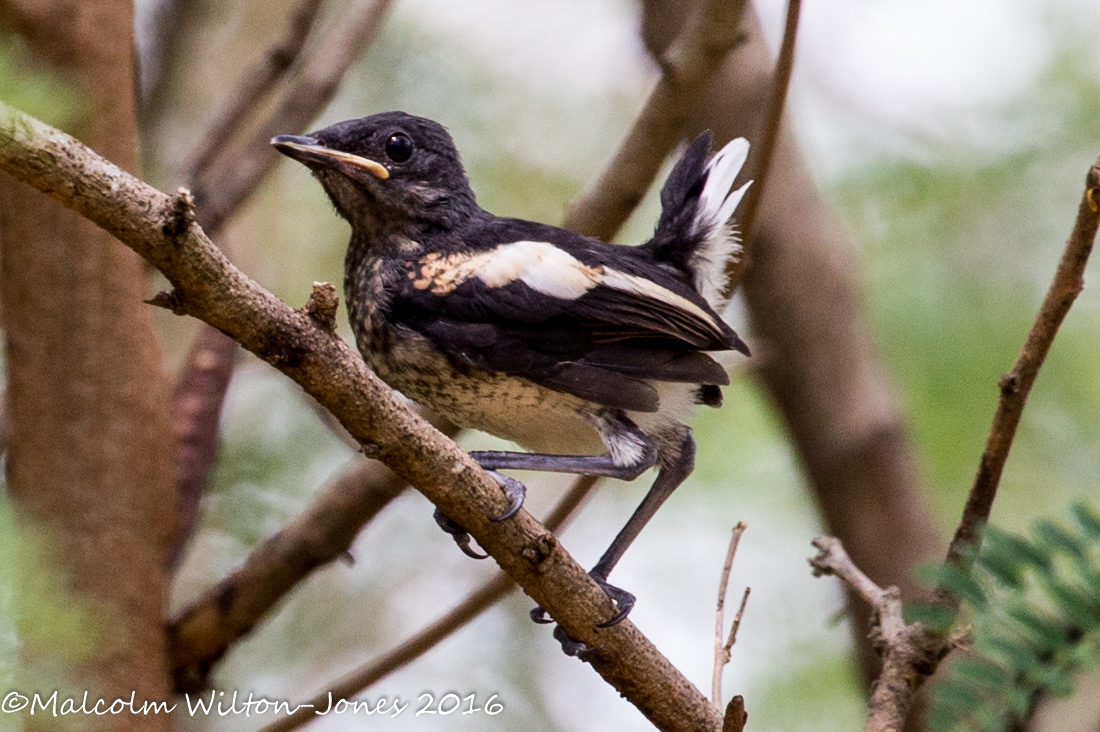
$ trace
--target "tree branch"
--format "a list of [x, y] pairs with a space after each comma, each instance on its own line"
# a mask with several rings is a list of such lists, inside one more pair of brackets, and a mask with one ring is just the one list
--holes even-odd
[[[1064, 317], [1084, 285], [1083, 274], [1100, 225], [1100, 159], [1089, 170], [1075, 223], [1047, 295], [1013, 370], [1000, 379], [1001, 395], [990, 436], [956, 534], [944, 561], [969, 573], [975, 552], [980, 548], [980, 528], [988, 519], [1000, 477], [1029, 392]], [[822, 552], [811, 561], [816, 574], [836, 574], [874, 609], [872, 639], [883, 654], [883, 667], [872, 694], [866, 732], [900, 731], [913, 701], [915, 691], [955, 646], [954, 638], [917, 623], [907, 626], [902, 619], [900, 597], [895, 588], [881, 589], [855, 566], [837, 539], [826, 536], [813, 542]], [[958, 599], [941, 588], [938, 599], [953, 613], [958, 610]]]
[[1076, 221], [1044, 301], [1013, 369], [999, 379], [1000, 397], [986, 445], [959, 524], [948, 551], [946, 561], [968, 571], [973, 553], [980, 545], [980, 528], [988, 519], [997, 490], [1028, 395], [1062, 322], [1084, 285], [1084, 270], [1092, 250], [1100, 220], [1100, 159], [1087, 173], [1085, 190], [1079, 205]]
[[[232, 644], [252, 631], [277, 602], [315, 570], [345, 555], [360, 530], [407, 487], [407, 482], [376, 461], [358, 457], [351, 466], [332, 481], [316, 496], [310, 508], [256, 548], [242, 565], [205, 593], [169, 623], [169, 657], [178, 692], [197, 691], [207, 687], [207, 673]], [[443, 433], [452, 436], [458, 429], [446, 424]]]
[[738, 31], [746, 0], [703, 0], [696, 8], [680, 34], [659, 61], [662, 69], [661, 77], [631, 129], [603, 173], [591, 182], [588, 188], [569, 205], [563, 227], [604, 240], [610, 240], [630, 215], [653, 181], [663, 162], [681, 139], [688, 121], [700, 102], [712, 77], [739, 38]]
[[[314, 708], [326, 707], [330, 693], [334, 700], [346, 699], [363, 691], [383, 678], [423, 655], [500, 600], [515, 588], [515, 584], [507, 575], [498, 574], [472, 593], [457, 606], [414, 636], [380, 656], [367, 665], [347, 675], [339, 681], [327, 686], [328, 691], [319, 694], [305, 704], [313, 704]], [[583, 476], [577, 479], [547, 517], [544, 524], [549, 531], [558, 532], [599, 480], [594, 476]], [[262, 729], [261, 732], [288, 732], [312, 721], [315, 717], [302, 715], [286, 717]]]
[[323, 0], [300, 0], [292, 15], [284, 36], [266, 50], [263, 57], [246, 70], [232, 94], [228, 95], [223, 106], [207, 124], [203, 134], [187, 165], [185, 179], [193, 181], [202, 177], [211, 163], [225, 148], [226, 144], [256, 109], [261, 101], [271, 93], [275, 85], [288, 71], [299, 56], [319, 14]]
[[[721, 682], [723, 669], [730, 659], [728, 647], [723, 643], [724, 629], [724, 609], [730, 573], [740, 539], [746, 528], [744, 522], [739, 522], [733, 529], [720, 579], [716, 611], [714, 650], [714, 664], [712, 674], [712, 690], [711, 699], [713, 704], [720, 709], [721, 703]], [[748, 596], [747, 590], [740, 610], [731, 630], [731, 647], [745, 602]]]
[[373, 37], [393, 0], [354, 0], [347, 10], [317, 42], [312, 53], [301, 62], [300, 68], [267, 118], [260, 121], [253, 135], [242, 146], [239, 154], [224, 162], [214, 161], [203, 175], [192, 182], [202, 227], [210, 228], [219, 226], [256, 186], [259, 180], [277, 165], [281, 158], [270, 150], [270, 139], [277, 134], [303, 130], [334, 97], [340, 80]]
[[721, 723], [711, 703], [627, 620], [611, 628], [596, 627], [615, 612], [611, 601], [555, 538], [524, 511], [504, 523], [489, 520], [505, 510], [507, 501], [500, 487], [463, 451], [407, 408], [338, 337], [316, 324], [307, 314], [287, 306], [234, 267], [193, 222], [181, 215], [181, 195], [170, 197], [119, 169], [65, 134], [0, 104], [0, 169], [51, 196], [101, 226], [158, 268], [175, 287], [168, 299], [177, 310], [199, 318], [220, 329], [291, 378], [335, 414], [357, 440], [376, 447], [379, 458], [469, 532], [512, 578], [574, 638], [599, 651], [590, 660], [592, 666], [660, 729], [717, 729]]
[[794, 54], [802, 0], [788, 0], [784, 34], [775, 67], [763, 130], [757, 138], [756, 163], [752, 174], [753, 184], [746, 193], [739, 218], [745, 249], [741, 257], [729, 261], [727, 265], [728, 278], [726, 288], [727, 293], [733, 292], [751, 259], [750, 246], [754, 236], [754, 226], [761, 199], [766, 186], [783, 121], [783, 115], [793, 68]]
[[920, 625], [907, 626], [903, 621], [900, 594], [896, 586], [883, 590], [871, 580], [853, 563], [839, 540], [834, 537], [819, 537], [811, 543], [821, 551], [810, 561], [815, 576], [835, 575], [864, 599], [872, 608], [872, 642], [882, 655], [883, 666], [872, 692], [865, 732], [898, 732], [903, 727], [915, 693], [928, 674], [917, 671], [926, 657], [925, 649], [919, 645]]

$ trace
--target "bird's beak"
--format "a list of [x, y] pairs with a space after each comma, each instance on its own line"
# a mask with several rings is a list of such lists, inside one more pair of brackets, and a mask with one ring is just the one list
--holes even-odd
[[390, 175], [388, 170], [381, 164], [373, 160], [323, 146], [314, 138], [302, 136], [279, 135], [271, 139], [271, 144], [283, 154], [307, 166], [335, 167], [345, 165], [364, 170], [381, 180], [387, 179]]

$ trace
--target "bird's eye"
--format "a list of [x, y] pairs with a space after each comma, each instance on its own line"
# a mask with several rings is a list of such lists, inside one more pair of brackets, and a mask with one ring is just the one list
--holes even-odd
[[388, 157], [395, 162], [402, 163], [406, 161], [411, 157], [413, 149], [413, 143], [409, 136], [403, 133], [394, 133], [388, 140], [386, 144], [385, 151]]

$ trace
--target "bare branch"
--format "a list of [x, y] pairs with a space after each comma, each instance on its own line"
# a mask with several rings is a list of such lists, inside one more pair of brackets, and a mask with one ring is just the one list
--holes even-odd
[[316, 44], [312, 53], [301, 62], [300, 68], [267, 118], [259, 122], [254, 134], [229, 161], [212, 164], [204, 175], [191, 182], [199, 207], [200, 223], [206, 228], [219, 226], [256, 186], [260, 180], [276, 166], [280, 158], [270, 147], [270, 139], [276, 134], [300, 131], [308, 125], [333, 97], [341, 79], [373, 37], [393, 0], [354, 0], [345, 13], [339, 18]]
[[590, 183], [588, 188], [569, 205], [563, 227], [604, 240], [611, 239], [645, 194], [665, 159], [680, 140], [689, 119], [701, 100], [710, 80], [738, 39], [738, 30], [745, 5], [745, 0], [705, 0], [698, 4], [683, 30], [660, 60], [663, 73], [630, 131], [604, 172]]
[[724, 657], [728, 661], [731, 649], [736, 642], [737, 635], [751, 592], [751, 588], [746, 587], [740, 605], [732, 623], [730, 631], [726, 642], [723, 647]]
[[1042, 306], [1013, 369], [999, 379], [1000, 397], [987, 442], [958, 527], [948, 550], [946, 562], [969, 570], [971, 552], [980, 546], [980, 528], [988, 519], [1004, 467], [1029, 393], [1062, 322], [1084, 285], [1084, 270], [1093, 247], [1100, 221], [1100, 159], [1089, 170], [1075, 223]]
[[717, 729], [721, 721], [711, 703], [627, 620], [610, 628], [597, 627], [614, 612], [611, 600], [561, 546], [555, 537], [524, 511], [501, 523], [489, 519], [505, 510], [506, 499], [499, 485], [457, 446], [408, 409], [339, 338], [314, 323], [308, 316], [287, 306], [234, 267], [193, 222], [180, 232], [174, 199], [140, 181], [61, 132], [0, 104], [0, 168], [92, 220], [157, 267], [173, 285], [177, 304], [188, 313], [220, 329], [291, 378], [337, 416], [358, 441], [379, 445], [379, 458], [469, 532], [512, 578], [574, 638], [599, 651], [590, 658], [591, 666], [660, 729]]
[[[488, 581], [450, 611], [414, 636], [374, 660], [369, 664], [349, 674], [309, 701], [317, 708], [325, 708], [330, 694], [334, 700], [346, 699], [361, 692], [385, 677], [423, 655], [497, 602], [515, 588], [515, 583], [506, 575], [500, 574]], [[589, 475], [577, 479], [566, 495], [561, 499], [548, 516], [544, 524], [549, 531], [557, 532], [599, 480]], [[288, 732], [312, 721], [312, 717], [301, 715], [286, 717], [262, 729], [261, 732]]]
[[792, 72], [801, 4], [801, 0], [788, 0], [786, 19], [783, 39], [777, 60], [763, 130], [757, 139], [756, 164], [752, 176], [754, 183], [747, 192], [739, 218], [745, 249], [743, 256], [729, 262], [727, 267], [728, 273], [727, 292], [733, 292], [750, 260], [756, 216], [772, 165], [772, 161], [782, 127], [783, 115]]
[[721, 681], [723, 668], [729, 661], [729, 655], [723, 644], [724, 626], [724, 607], [732, 565], [740, 539], [746, 528], [744, 522], [739, 522], [733, 528], [720, 580], [716, 610], [714, 649], [715, 656], [712, 677], [712, 701], [716, 707], [720, 708], [721, 692]]
[[[169, 624], [169, 655], [178, 691], [195, 691], [205, 687], [207, 673], [233, 643], [248, 634], [260, 623], [275, 604], [315, 570], [345, 555], [361, 529], [406, 488], [407, 483], [378, 462], [359, 457], [355, 459], [352, 466], [334, 479], [317, 495], [309, 509], [255, 549], [241, 566], [196, 600]], [[451, 425], [444, 425], [442, 431], [450, 436], [458, 430]]]
[[[1076, 221], [1043, 304], [1013, 370], [1000, 379], [1001, 396], [979, 470], [945, 561], [968, 571], [980, 541], [979, 527], [988, 519], [996, 490], [1027, 396], [1060, 325], [1083, 286], [1083, 275], [1100, 223], [1100, 159], [1088, 173]], [[881, 589], [854, 565], [836, 538], [824, 538], [813, 541], [822, 553], [811, 561], [816, 573], [837, 575], [874, 608], [875, 640], [883, 655], [883, 667], [870, 701], [867, 732], [900, 730], [913, 701], [915, 691], [955, 646], [959, 637], [942, 634], [916, 623], [907, 627], [902, 619], [900, 598], [895, 588]], [[941, 590], [939, 599], [951, 610], [957, 610], [958, 599]]]
[[202, 177], [213, 160], [224, 150], [227, 143], [273, 89], [275, 84], [284, 76], [298, 58], [319, 14], [323, 0], [300, 0], [292, 15], [284, 37], [267, 49], [262, 58], [245, 71], [240, 82], [208, 124], [188, 162], [185, 179], [194, 181]]
[[172, 564], [178, 563], [198, 515], [198, 510], [217, 451], [217, 437], [222, 406], [239, 349], [235, 341], [217, 330], [204, 325], [194, 339], [173, 394], [172, 422], [179, 449], [177, 468], [178, 535], [172, 553]]
[[919, 626], [907, 626], [903, 621], [900, 594], [895, 586], [883, 590], [871, 580], [853, 563], [839, 540], [834, 537], [819, 537], [811, 543], [821, 551], [810, 562], [816, 576], [835, 575], [851, 588], [871, 606], [873, 611], [872, 641], [883, 656], [883, 668], [872, 692], [865, 732], [900, 732], [913, 700], [914, 693], [927, 676], [915, 671], [916, 665], [927, 656], [915, 641]]

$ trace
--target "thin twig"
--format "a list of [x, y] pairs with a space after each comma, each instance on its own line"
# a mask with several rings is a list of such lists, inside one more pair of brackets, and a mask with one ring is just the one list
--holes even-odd
[[728, 273], [727, 292], [733, 292], [751, 258], [750, 246], [755, 233], [754, 229], [758, 210], [771, 168], [774, 155], [782, 127], [783, 115], [793, 68], [798, 26], [802, 0], [788, 0], [784, 34], [775, 68], [767, 111], [762, 132], [756, 146], [756, 163], [752, 174], [753, 184], [746, 193], [739, 218], [745, 250], [742, 256], [729, 262], [727, 269]]
[[186, 169], [185, 179], [193, 181], [202, 177], [210, 164], [225, 148], [250, 115], [256, 111], [261, 101], [272, 92], [277, 82], [287, 73], [299, 56], [319, 14], [323, 0], [301, 0], [292, 15], [284, 36], [266, 50], [263, 56], [245, 71], [232, 93], [227, 96], [224, 104], [207, 124], [196, 148], [192, 153]]
[[[327, 689], [305, 704], [312, 704], [314, 708], [326, 708], [330, 693], [333, 700], [347, 699], [363, 691], [383, 678], [415, 660], [464, 626], [515, 589], [515, 584], [507, 575], [498, 574], [473, 592], [446, 614], [413, 636], [361, 668], [350, 673], [337, 682], [327, 685]], [[556, 534], [596, 484], [597, 478], [585, 476], [577, 479], [547, 517], [544, 526]], [[315, 715], [287, 716], [264, 728], [259, 732], [288, 732], [315, 720]]]
[[736, 643], [737, 635], [751, 592], [751, 587], [746, 587], [737, 612], [731, 625], [730, 631], [726, 642], [723, 646], [723, 654], [728, 664], [731, 647]]
[[988, 520], [999, 483], [1028, 395], [1063, 320], [1084, 286], [1084, 271], [1100, 225], [1100, 160], [1089, 170], [1075, 223], [1042, 306], [1013, 369], [999, 379], [1000, 397], [987, 442], [958, 527], [948, 550], [945, 561], [968, 571], [974, 554], [980, 545], [980, 527]]
[[815, 576], [835, 575], [864, 599], [873, 609], [873, 641], [882, 654], [883, 666], [868, 704], [869, 712], [864, 732], [897, 732], [901, 730], [917, 689], [931, 671], [924, 673], [917, 670], [917, 664], [926, 659], [938, 664], [942, 654], [932, 660], [926, 656], [926, 650], [918, 641], [919, 625], [907, 626], [903, 620], [900, 594], [895, 586], [883, 590], [865, 575], [852, 561], [839, 540], [834, 537], [819, 537], [811, 543], [820, 550], [818, 555], [810, 560]]
[[641, 200], [666, 158], [680, 140], [689, 118], [702, 99], [711, 78], [738, 40], [738, 32], [746, 0], [702, 0], [696, 7], [683, 30], [660, 60], [662, 75], [631, 129], [603, 173], [592, 181], [586, 190], [569, 205], [563, 227], [604, 240], [612, 238]]
[[712, 701], [716, 707], [720, 707], [722, 670], [729, 661], [729, 655], [724, 650], [723, 644], [724, 626], [724, 607], [732, 565], [740, 539], [746, 528], [744, 522], [739, 522], [733, 528], [720, 580], [716, 610], [714, 646], [714, 665], [712, 675]]

